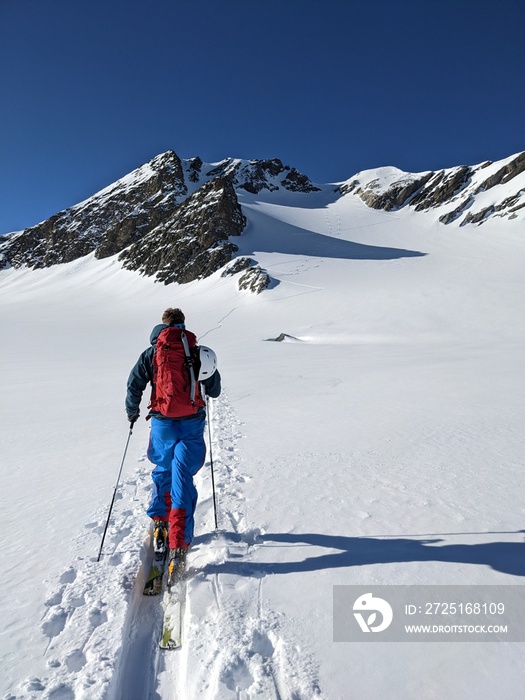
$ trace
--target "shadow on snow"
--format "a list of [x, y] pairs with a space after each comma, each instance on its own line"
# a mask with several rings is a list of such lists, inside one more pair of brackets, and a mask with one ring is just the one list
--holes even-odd
[[[439, 538], [419, 540], [404, 538], [388, 537], [382, 538], [337, 536], [318, 534], [269, 533], [256, 535], [251, 539], [241, 533], [222, 533], [222, 537], [231, 543], [265, 544], [264, 550], [271, 548], [273, 544], [281, 549], [285, 547], [323, 548], [335, 551], [324, 554], [309, 556], [300, 561], [253, 562], [239, 561], [229, 561], [219, 564], [210, 564], [204, 567], [203, 573], [226, 573], [244, 576], [259, 576], [305, 572], [324, 569], [408, 562], [444, 562], [483, 565], [505, 574], [525, 577], [525, 542], [494, 542], [475, 544], [439, 544], [445, 541]], [[211, 537], [198, 538], [199, 543], [210, 542]], [[489, 535], [492, 533], [472, 533], [482, 535]]]
[[250, 229], [234, 240], [239, 249], [238, 255], [256, 255], [261, 252], [311, 256], [324, 258], [358, 260], [391, 260], [412, 257], [424, 257], [427, 253], [408, 249], [385, 246], [364, 244], [330, 235], [315, 232], [287, 222], [265, 219], [259, 223], [257, 215], [251, 217], [257, 224], [255, 229], [264, 231], [264, 235], [260, 234], [252, 235]]

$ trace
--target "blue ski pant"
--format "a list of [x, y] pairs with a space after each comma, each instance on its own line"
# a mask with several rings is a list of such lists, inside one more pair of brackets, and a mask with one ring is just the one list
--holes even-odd
[[204, 464], [206, 453], [204, 434], [205, 418], [199, 417], [182, 420], [176, 420], [152, 418], [148, 455], [148, 459], [156, 465], [152, 473], [153, 484], [152, 501], [147, 513], [151, 518], [159, 518], [170, 523], [169, 532], [169, 548], [189, 548], [193, 539], [194, 529], [194, 514], [198, 497], [193, 478]]

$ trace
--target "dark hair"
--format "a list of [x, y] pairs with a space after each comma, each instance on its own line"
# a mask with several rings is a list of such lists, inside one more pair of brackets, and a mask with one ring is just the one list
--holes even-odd
[[184, 313], [178, 308], [169, 308], [164, 311], [162, 318], [162, 322], [168, 325], [179, 324], [184, 324], [185, 320]]

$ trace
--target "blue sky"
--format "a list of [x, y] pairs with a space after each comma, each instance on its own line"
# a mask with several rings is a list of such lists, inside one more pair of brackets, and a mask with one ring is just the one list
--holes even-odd
[[525, 4], [524, 0], [209, 0], [0, 0], [0, 234], [30, 226], [84, 199], [170, 147], [181, 157], [199, 156], [209, 163], [229, 156], [247, 158], [277, 157], [319, 182], [335, 182], [349, 178], [360, 170], [389, 164], [412, 172], [499, 159], [525, 149], [523, 118], [525, 111]]

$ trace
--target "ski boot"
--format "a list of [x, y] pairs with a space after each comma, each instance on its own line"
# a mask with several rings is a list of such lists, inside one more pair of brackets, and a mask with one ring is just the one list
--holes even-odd
[[167, 585], [169, 590], [182, 580], [185, 572], [185, 567], [187, 550], [183, 548], [179, 548], [175, 549], [170, 549], [169, 556]]
[[159, 519], [155, 519], [154, 522], [153, 541], [154, 557], [157, 560], [164, 559], [168, 549], [168, 523]]

